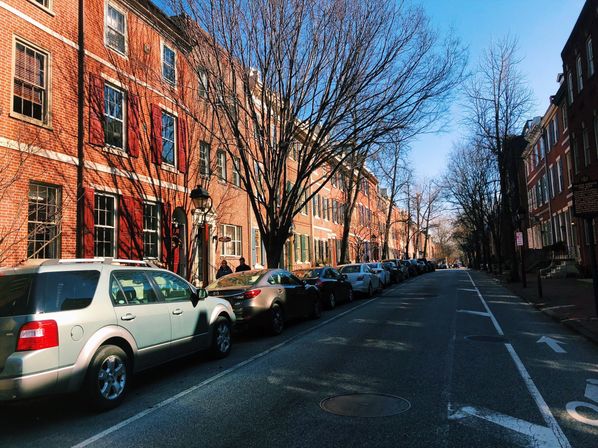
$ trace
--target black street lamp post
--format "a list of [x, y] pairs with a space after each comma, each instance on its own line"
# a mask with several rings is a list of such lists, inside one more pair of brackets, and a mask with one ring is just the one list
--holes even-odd
[[206, 221], [207, 215], [212, 208], [212, 200], [208, 191], [199, 185], [191, 191], [189, 195], [195, 210], [199, 211], [202, 215], [202, 219], [199, 227], [197, 231], [197, 243], [198, 255], [200, 255], [198, 270], [201, 270], [202, 276], [201, 281], [203, 282], [202, 286], [205, 287], [207, 283], [208, 273], [208, 262], [207, 264], [209, 236], [207, 230], [207, 225]]

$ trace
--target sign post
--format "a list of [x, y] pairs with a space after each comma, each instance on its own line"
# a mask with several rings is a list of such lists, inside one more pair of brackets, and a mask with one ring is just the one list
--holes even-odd
[[590, 181], [586, 180], [572, 185], [573, 199], [573, 212], [574, 216], [583, 218], [585, 223], [588, 237], [588, 241], [590, 248], [590, 254], [593, 283], [595, 306], [596, 313], [598, 316], [598, 277], [594, 235], [593, 228], [593, 219], [598, 216], [598, 181]]

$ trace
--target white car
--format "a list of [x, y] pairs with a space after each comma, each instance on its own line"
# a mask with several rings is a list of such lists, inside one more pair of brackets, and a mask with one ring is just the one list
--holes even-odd
[[381, 283], [379, 277], [370, 269], [366, 263], [361, 263], [357, 264], [350, 264], [339, 266], [339, 272], [347, 277], [347, 279], [351, 284], [355, 292], [359, 292], [367, 295], [368, 297], [373, 295], [374, 291], [381, 289]]
[[390, 285], [391, 281], [390, 273], [385, 267], [384, 269], [383, 263], [379, 262], [374, 262], [372, 263], [367, 263], [367, 266], [376, 274], [377, 274], [383, 287]]

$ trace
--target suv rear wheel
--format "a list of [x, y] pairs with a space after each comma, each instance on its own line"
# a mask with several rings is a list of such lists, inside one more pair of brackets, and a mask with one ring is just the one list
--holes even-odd
[[112, 345], [106, 345], [99, 348], [92, 360], [89, 367], [84, 387], [89, 399], [90, 403], [94, 408], [102, 411], [114, 408], [122, 402], [128, 389], [130, 377], [130, 368], [128, 356], [120, 347]]

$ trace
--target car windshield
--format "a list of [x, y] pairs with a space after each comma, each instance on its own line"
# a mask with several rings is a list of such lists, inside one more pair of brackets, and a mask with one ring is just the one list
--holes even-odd
[[323, 269], [302, 269], [304, 270], [299, 270], [293, 271], [293, 274], [300, 278], [306, 278], [304, 279], [313, 278], [319, 278], [321, 274], [322, 270]]
[[230, 274], [220, 278], [209, 285], [207, 289], [213, 290], [212, 289], [232, 287], [252, 286], [256, 284], [264, 274], [268, 272], [267, 270], [261, 270], [257, 271], [253, 270], [254, 271], [247, 271], [239, 273]]
[[345, 265], [347, 266], [343, 266], [340, 268], [340, 272], [345, 274], [350, 273], [356, 273], [360, 272], [360, 265]]
[[395, 268], [396, 266], [394, 262], [387, 262], [383, 263], [383, 266], [386, 267], [391, 268]]

